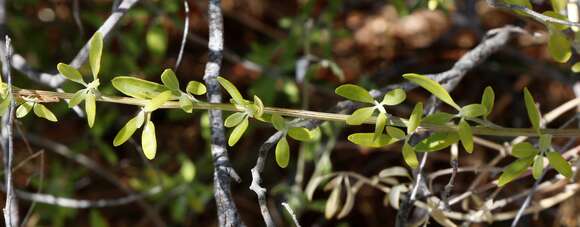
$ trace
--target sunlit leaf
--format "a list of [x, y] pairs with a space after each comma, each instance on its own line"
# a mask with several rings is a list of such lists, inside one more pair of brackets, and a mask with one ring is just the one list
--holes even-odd
[[580, 71], [580, 62], [578, 62], [574, 64], [571, 68], [572, 72], [577, 73], [579, 73]]
[[68, 104], [68, 107], [71, 108], [78, 105], [79, 104], [85, 99], [87, 93], [86, 89], [82, 89], [82, 90], [77, 91], [71, 98]]
[[91, 39], [89, 49], [89, 62], [93, 76], [95, 80], [99, 77], [98, 76], [100, 70], [101, 60], [103, 45], [103, 38], [101, 33], [97, 31]]
[[95, 120], [96, 110], [96, 98], [94, 94], [90, 93], [88, 93], [85, 98], [85, 109], [87, 116], [87, 120], [89, 127], [93, 128], [92, 127], [93, 125]]
[[527, 171], [530, 164], [532, 164], [534, 158], [533, 156], [531, 157], [518, 159], [509, 165], [505, 168], [504, 169], [498, 180], [498, 186], [501, 187], [508, 183], [512, 181]]
[[376, 108], [374, 107], [362, 107], [364, 108], [360, 108], [355, 111], [346, 119], [346, 123], [350, 125], [359, 125], [363, 123], [372, 116]]
[[383, 99], [381, 102], [382, 105], [387, 105], [391, 106], [393, 105], [397, 105], [401, 103], [405, 100], [406, 96], [406, 94], [404, 90], [400, 88], [398, 88], [388, 92], [384, 95]]
[[379, 137], [383, 132], [385, 129], [386, 124], [387, 122], [387, 118], [385, 114], [383, 113], [379, 113], [379, 114], [377, 117], [375, 125], [374, 137], [375, 139]]
[[313, 139], [313, 135], [312, 134], [308, 129], [301, 127], [298, 127], [294, 128], [290, 128], [288, 131], [288, 135], [294, 139], [300, 141], [310, 141]]
[[338, 95], [353, 101], [356, 101], [365, 103], [369, 103], [373, 104], [374, 100], [367, 90], [359, 86], [352, 84], [346, 84], [340, 86], [335, 89], [335, 93]]
[[34, 103], [32, 102], [24, 102], [26, 103], [22, 103], [16, 110], [16, 116], [17, 118], [21, 118], [27, 115], [32, 109], [34, 105]]
[[154, 56], [158, 58], [162, 57], [165, 53], [167, 48], [168, 39], [167, 35], [165, 31], [161, 26], [157, 25], [155, 25], [150, 28], [146, 35], [146, 43], [149, 49], [153, 55]]
[[494, 104], [495, 96], [493, 89], [489, 86], [487, 86], [484, 91], [484, 92], [482, 96], [481, 104], [486, 108], [486, 113], [485, 111], [484, 117], [486, 117], [492, 112]]
[[440, 150], [448, 147], [453, 144], [458, 142], [459, 138], [456, 132], [436, 132], [428, 137], [422, 140], [417, 144], [415, 146], [415, 151], [420, 152], [431, 152]]
[[161, 80], [164, 85], [168, 88], [172, 90], [179, 90], [179, 82], [177, 78], [177, 77], [172, 69], [165, 69], [162, 74], [161, 76]]
[[380, 147], [397, 142], [398, 140], [399, 139], [393, 138], [385, 134], [383, 134], [379, 137], [376, 139], [374, 139], [374, 133], [355, 133], [348, 136], [348, 140], [353, 143], [359, 145], [366, 147], [371, 147], [376, 148]]
[[417, 158], [416, 153], [413, 147], [406, 142], [405, 142], [402, 149], [402, 152], [404, 160], [409, 167], [413, 168], [417, 168], [419, 163]]
[[524, 88], [524, 99], [527, 112], [531, 123], [534, 129], [539, 133], [540, 123], [541, 116], [539, 111], [531, 94], [527, 88]]
[[282, 137], [278, 142], [276, 146], [275, 153], [275, 158], [278, 165], [282, 168], [286, 168], [289, 162], [290, 157], [289, 150], [289, 146], [286, 137]]
[[46, 107], [42, 104], [38, 103], [36, 103], [33, 108], [34, 113], [39, 117], [44, 118], [50, 121], [54, 122], [58, 121], [55, 115]]
[[485, 106], [481, 104], [471, 104], [461, 108], [460, 113], [460, 115], [466, 118], [475, 118], [483, 115], [486, 114], [487, 111]]
[[234, 146], [245, 132], [249, 124], [249, 122], [248, 118], [244, 118], [242, 122], [235, 127], [232, 131], [228, 140], [228, 145], [230, 146]]
[[543, 172], [544, 166], [544, 157], [539, 155], [536, 155], [534, 159], [533, 165], [532, 168], [532, 174], [534, 178], [534, 179], [539, 180]]
[[195, 81], [191, 81], [187, 84], [186, 91], [188, 92], [195, 95], [201, 95], [205, 94], [207, 90], [205, 85], [199, 82]]
[[229, 128], [232, 127], [233, 127], [241, 123], [244, 118], [246, 118], [247, 114], [245, 113], [240, 112], [236, 112], [228, 116], [224, 122], [224, 126]]
[[147, 159], [151, 160], [155, 157], [156, 153], [157, 144], [156, 140], [155, 127], [153, 122], [151, 121], [147, 121], [143, 130], [141, 140], [143, 152]]
[[571, 45], [570, 41], [567, 38], [562, 32], [553, 30], [550, 34], [550, 36], [548, 42], [548, 50], [550, 54], [554, 60], [560, 63], [564, 63], [568, 61], [571, 57], [572, 56]]
[[263, 116], [264, 109], [264, 105], [260, 98], [257, 96], [255, 94], [253, 97], [255, 107], [256, 105], [256, 110], [254, 114], [254, 118], [259, 119], [261, 119], [262, 114]]
[[336, 214], [339, 209], [341, 205], [341, 196], [342, 192], [341, 191], [342, 187], [340, 184], [336, 186], [335, 187], [331, 193], [326, 203], [325, 210], [325, 216], [327, 219], [331, 219]]
[[423, 112], [423, 104], [420, 102], [416, 104], [409, 118], [409, 120], [407, 123], [407, 134], [412, 134], [417, 128], [420, 124], [422, 120]]
[[151, 112], [156, 110], [162, 106], [168, 101], [172, 98], [172, 92], [168, 90], [166, 91], [165, 91], [156, 96], [148, 102], [145, 106], [143, 110], [147, 112]]
[[473, 151], [473, 136], [471, 126], [462, 118], [459, 123], [458, 125], [459, 137], [464, 148], [468, 153], [472, 153]]
[[512, 156], [519, 158], [527, 158], [535, 155], [539, 152], [538, 151], [533, 145], [528, 142], [522, 142], [513, 145], [512, 148], [511, 152]]
[[58, 65], [57, 63], [57, 69], [59, 72], [61, 74], [68, 79], [74, 82], [81, 84], [86, 85], [86, 84], [83, 79], [81, 73], [75, 68], [67, 64], [63, 63], [59, 63]]
[[119, 91], [128, 96], [140, 99], [151, 99], [163, 92], [168, 90], [166, 87], [160, 84], [141, 79], [134, 77], [122, 76], [118, 76], [120, 77], [115, 77], [112, 81], [113, 86]]
[[392, 137], [397, 139], [401, 139], [405, 137], [405, 132], [402, 130], [396, 127], [388, 126], [386, 126], [386, 130], [388, 135]]
[[218, 77], [217, 79], [220, 84], [230, 95], [238, 104], [244, 103], [245, 100], [244, 100], [242, 96], [238, 90], [231, 82], [226, 79], [222, 77]]
[[438, 125], [442, 125], [447, 123], [451, 121], [455, 116], [455, 115], [443, 112], [436, 112], [432, 114], [425, 116], [423, 120], [421, 121], [424, 123], [434, 124]]
[[192, 113], [193, 108], [193, 104], [191, 100], [186, 96], [188, 95], [181, 95], [179, 98], [179, 102], [180, 108], [184, 111], [188, 113]]
[[561, 11], [565, 10], [568, 0], [550, 0], [552, 7], [553, 11], [557, 12], [561, 12]]
[[195, 177], [196, 173], [196, 169], [195, 165], [191, 160], [187, 159], [183, 161], [180, 170], [180, 174], [185, 181], [188, 182], [192, 182]]
[[409, 73], [410, 74], [407, 74], [403, 75], [404, 78], [420, 86], [428, 91], [434, 95], [442, 101], [448, 104], [458, 110], [460, 110], [460, 107], [453, 100], [445, 88], [443, 88], [440, 84], [433, 80], [427, 77], [422, 75]]
[[143, 123], [143, 121], [139, 121], [139, 116], [136, 116], [128, 121], [124, 126], [117, 134], [114, 139], [113, 144], [114, 146], [118, 146], [124, 143], [133, 135], [136, 130], [136, 129], [141, 127]]
[[551, 166], [555, 169], [561, 174], [566, 177], [571, 177], [573, 173], [570, 164], [563, 158], [559, 152], [548, 152], [547, 151], [546, 156], [548, 159]]
[[272, 114], [271, 118], [271, 122], [274, 127], [276, 130], [281, 131], [285, 130], [287, 126], [285, 121], [284, 118], [277, 114]]

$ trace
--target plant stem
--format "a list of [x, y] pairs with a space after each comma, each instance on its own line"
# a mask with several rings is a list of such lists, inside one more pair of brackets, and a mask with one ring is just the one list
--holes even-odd
[[[350, 115], [303, 110], [292, 109], [273, 107], [264, 107], [264, 113], [269, 114], [277, 114], [283, 116], [296, 118], [320, 120], [325, 121], [345, 122]], [[472, 128], [474, 135], [482, 135], [504, 137], [514, 137], [521, 136], [536, 137], [539, 135], [531, 128], [510, 128], [481, 126]], [[26, 98], [28, 99], [32, 98], [37, 102], [58, 102], [62, 99], [70, 99], [74, 95], [71, 93], [64, 93], [40, 90], [36, 90], [22, 89], [14, 87], [14, 96], [18, 99]], [[199, 102], [193, 102], [193, 109], [204, 110], [219, 110], [233, 112], [242, 112], [246, 110], [238, 107], [232, 104]], [[150, 100], [127, 97], [109, 96], [104, 96], [97, 97], [97, 101], [130, 105], [145, 106]], [[580, 137], [580, 129], [541, 129], [541, 134], [549, 134], [555, 137]], [[456, 124], [439, 125], [422, 123], [418, 130], [440, 132], [450, 132], [457, 131]], [[406, 127], [407, 119], [395, 116], [391, 116], [389, 120], [391, 126]], [[168, 101], [160, 108], [173, 109], [179, 109], [181, 105], [176, 101]], [[374, 116], [363, 122], [366, 124], [374, 124], [376, 120]]]

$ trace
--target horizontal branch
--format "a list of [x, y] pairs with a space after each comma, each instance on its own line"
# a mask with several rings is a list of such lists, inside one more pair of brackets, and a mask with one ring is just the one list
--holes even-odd
[[[277, 114], [282, 116], [306, 119], [341, 122], [345, 122], [350, 115], [344, 114], [320, 112], [313, 111], [271, 107], [264, 107], [264, 113], [271, 114]], [[41, 90], [34, 90], [22, 89], [14, 87], [14, 94], [15, 98], [20, 99], [34, 100], [36, 102], [57, 102], [71, 99], [74, 94], [70, 93], [64, 93]], [[479, 127], [473, 127], [473, 135], [480, 135], [506, 137], [515, 137], [520, 136], [537, 137], [538, 133], [533, 128], [518, 128], [488, 127], [483, 126]], [[219, 110], [233, 112], [242, 112], [246, 110], [233, 104], [198, 102], [193, 102], [193, 109], [204, 110]], [[127, 97], [113, 96], [103, 96], [97, 97], [97, 101], [138, 106], [145, 106], [150, 100]], [[549, 134], [555, 137], [580, 137], [580, 129], [541, 129], [541, 134]], [[418, 130], [440, 132], [448, 132], [457, 131], [456, 125], [439, 125], [422, 123]], [[406, 127], [407, 119], [390, 115], [389, 119], [391, 126]], [[161, 108], [172, 109], [180, 109], [179, 101], [169, 101], [161, 106]], [[569, 101], [561, 106], [576, 106], [580, 105], [580, 97]], [[366, 124], [375, 124], [376, 118], [372, 117], [363, 122]]]

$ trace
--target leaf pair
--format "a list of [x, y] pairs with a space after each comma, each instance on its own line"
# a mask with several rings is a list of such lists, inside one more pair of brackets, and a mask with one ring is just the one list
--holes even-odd
[[197, 99], [194, 98], [193, 95], [201, 95], [205, 94], [207, 90], [204, 84], [196, 81], [192, 81], [188, 82], [185, 92], [181, 91], [178, 79], [174, 72], [170, 69], [165, 69], [161, 76], [161, 81], [168, 89], [172, 91], [173, 95], [179, 96], [179, 102], [181, 109], [188, 113], [191, 113], [193, 109], [193, 102], [197, 102]]
[[115, 146], [119, 146], [126, 142], [135, 132], [136, 130], [140, 128], [145, 124], [142, 134], [141, 140], [142, 146], [143, 151], [145, 156], [150, 160], [154, 158], [156, 154], [157, 143], [156, 142], [155, 128], [154, 124], [150, 119], [150, 114], [144, 111], [140, 111], [136, 116], [128, 121], [124, 126], [117, 134], [114, 139], [113, 144]]
[[93, 77], [93, 81], [89, 83], [85, 82], [80, 72], [76, 68], [64, 63], [59, 63], [57, 66], [58, 72], [69, 80], [81, 84], [87, 88], [80, 90], [75, 93], [69, 102], [69, 109], [79, 104], [83, 101], [85, 101], [85, 110], [87, 115], [87, 119], [89, 127], [93, 127], [96, 113], [96, 97], [98, 93], [98, 88], [100, 84], [98, 77], [100, 71], [103, 43], [103, 38], [101, 32], [96, 32], [89, 42], [89, 63]]
[[286, 137], [287, 135], [296, 140], [305, 142], [314, 140], [319, 137], [320, 132], [318, 128], [313, 130], [309, 130], [303, 127], [290, 127], [284, 118], [274, 113], [271, 117], [271, 122], [275, 129], [284, 133], [281, 138], [277, 143], [275, 151], [275, 158], [278, 165], [282, 168], [286, 168], [289, 162], [290, 156], [289, 145]]
[[229, 128], [234, 127], [235, 127], [230, 134], [228, 141], [228, 145], [230, 146], [234, 146], [239, 140], [242, 136], [248, 127], [249, 123], [249, 115], [246, 113], [240, 112], [236, 112], [227, 117], [225, 121], [224, 122], [224, 126]]
[[[28, 101], [23, 103], [16, 109], [16, 117], [19, 118], [25, 117], [32, 109], [36, 116], [47, 119], [48, 120], [54, 122], [58, 121], [56, 117], [47, 107], [42, 104], [33, 102], [32, 101]], [[10, 99], [6, 99], [0, 106], [7, 105], [3, 103], [9, 103], [9, 101], [7, 102], [5, 101]]]

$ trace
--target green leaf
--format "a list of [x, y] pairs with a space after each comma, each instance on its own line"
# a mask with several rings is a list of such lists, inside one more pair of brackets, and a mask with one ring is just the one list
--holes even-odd
[[567, 0], [550, 0], [553, 10], [553, 11], [557, 12], [561, 12], [566, 9]]
[[571, 45], [570, 41], [567, 38], [562, 32], [558, 31], [552, 30], [548, 42], [548, 50], [550, 54], [554, 60], [560, 63], [564, 63], [568, 61], [571, 57], [572, 56]]
[[534, 157], [533, 156], [531, 157], [519, 159], [515, 161], [505, 168], [504, 169], [498, 180], [497, 186], [502, 187], [506, 184], [512, 181], [527, 171], [528, 168], [533, 161]]
[[93, 125], [95, 120], [96, 110], [96, 98], [94, 94], [90, 93], [89, 92], [86, 96], [85, 101], [85, 110], [87, 115], [87, 119], [89, 127], [92, 128]]
[[165, 91], [156, 96], [148, 102], [145, 106], [143, 110], [147, 112], [151, 112], [156, 110], [162, 106], [168, 101], [172, 98], [172, 92], [168, 90], [166, 91]]
[[492, 112], [494, 104], [495, 96], [493, 89], [489, 86], [487, 86], [484, 91], [482, 98], [481, 103], [486, 109], [486, 111], [484, 115], [484, 117], [486, 117]]
[[485, 106], [481, 104], [471, 104], [461, 108], [460, 113], [461, 116], [467, 118], [475, 118], [486, 114], [487, 111]]
[[21, 118], [27, 115], [33, 107], [35, 103], [33, 102], [26, 102], [22, 104], [16, 109], [16, 116], [17, 118]]
[[383, 99], [381, 102], [382, 105], [386, 105], [390, 106], [397, 105], [401, 103], [405, 100], [406, 96], [406, 94], [404, 90], [400, 88], [398, 88], [388, 92], [384, 95]]
[[473, 136], [471, 126], [462, 118], [459, 123], [458, 126], [458, 131], [459, 137], [465, 150], [469, 153], [473, 153]]
[[377, 117], [375, 125], [375, 129], [374, 134], [375, 134], [374, 138], [376, 139], [377, 138], [382, 134], [385, 129], [385, 128], [387, 121], [387, 116], [383, 113], [379, 113], [379, 114]]
[[527, 158], [535, 155], [539, 152], [533, 145], [528, 142], [522, 142], [520, 143], [515, 144], [512, 146], [511, 155], [518, 158]]
[[374, 107], [363, 107], [365, 108], [360, 108], [355, 111], [349, 116], [346, 119], [346, 123], [350, 125], [359, 125], [363, 123], [372, 116], [376, 108]]
[[262, 116], [264, 111], [264, 105], [262, 101], [258, 96], [254, 95], [253, 98], [255, 108], [256, 106], [256, 110], [253, 114], [253, 117], [257, 119], [261, 119]]
[[165, 54], [167, 47], [168, 39], [167, 35], [165, 31], [161, 26], [157, 25], [155, 25], [150, 28], [146, 35], [146, 43], [150, 51], [154, 57], [159, 58], [163, 57]]
[[249, 122], [248, 118], [244, 118], [244, 120], [233, 129], [231, 133], [228, 141], [228, 145], [230, 146], [234, 146], [245, 132], [249, 124]]
[[179, 82], [175, 74], [172, 69], [165, 69], [162, 74], [161, 76], [161, 80], [164, 85], [171, 90], [179, 90]]
[[346, 84], [340, 86], [335, 89], [335, 93], [338, 95], [353, 101], [356, 101], [365, 103], [369, 103], [373, 104], [374, 100], [367, 90], [359, 86], [352, 84]]
[[544, 166], [544, 157], [540, 155], [536, 155], [534, 159], [533, 165], [532, 168], [532, 174], [534, 178], [534, 179], [539, 180], [543, 172]]
[[386, 130], [388, 135], [392, 137], [397, 139], [401, 139], [405, 137], [405, 132], [402, 130], [396, 127], [388, 126], [386, 126]]
[[141, 79], [134, 77], [122, 76], [118, 76], [120, 77], [115, 77], [112, 81], [113, 86], [119, 91], [124, 94], [134, 98], [143, 99], [151, 99], [163, 92], [168, 90], [166, 87], [160, 84]]
[[0, 104], [0, 116], [4, 116], [4, 115], [7, 111], [10, 105], [11, 98], [6, 98], [2, 100]]
[[548, 159], [551, 166], [555, 169], [561, 174], [566, 177], [571, 177], [573, 173], [570, 164], [563, 158], [559, 152], [547, 152], [546, 155]]
[[353, 143], [359, 145], [366, 147], [378, 148], [387, 145], [394, 143], [398, 141], [398, 139], [390, 137], [389, 135], [383, 134], [379, 137], [376, 139], [374, 139], [374, 133], [355, 133], [348, 136], [348, 140]]
[[157, 144], [156, 140], [155, 127], [153, 122], [151, 121], [147, 121], [143, 130], [141, 140], [143, 152], [147, 159], [151, 160], [155, 157], [156, 153]]
[[244, 103], [245, 99], [242, 96], [238, 90], [231, 82], [226, 79], [222, 77], [218, 77], [217, 79], [220, 84], [230, 95], [234, 100], [236, 103], [240, 104]]
[[83, 89], [78, 91], [71, 97], [70, 101], [69, 99], [68, 107], [71, 108], [78, 105], [79, 104], [84, 100], [87, 94], [87, 90], [85, 89]]
[[531, 94], [527, 88], [524, 88], [524, 99], [527, 112], [531, 123], [533, 127], [539, 135], [540, 124], [540, 120], [541, 118], [540, 113]]
[[571, 68], [572, 72], [577, 73], [579, 73], [580, 71], [580, 62], [578, 62], [574, 64]]
[[271, 121], [272, 124], [276, 130], [281, 131], [285, 130], [287, 126], [285, 121], [284, 118], [277, 114], [272, 114]]
[[233, 127], [239, 124], [246, 118], [247, 114], [245, 113], [240, 112], [236, 112], [228, 116], [224, 122], [224, 126], [229, 128], [232, 127]]
[[422, 120], [423, 110], [423, 104], [420, 102], [416, 104], [409, 118], [409, 120], [407, 123], [407, 134], [412, 134], [417, 128], [420, 124]]
[[101, 60], [103, 45], [103, 38], [101, 33], [97, 31], [91, 39], [89, 49], [89, 61], [93, 76], [95, 80], [99, 77], [98, 76], [100, 69]]
[[311, 141], [313, 138], [312, 132], [307, 129], [302, 127], [296, 127], [294, 128], [290, 128], [288, 131], [288, 135], [294, 139], [300, 141]]
[[459, 140], [457, 133], [453, 132], [436, 132], [424, 139], [415, 145], [414, 149], [418, 152], [431, 152], [440, 150], [450, 146], [451, 145], [458, 142]]
[[[543, 15], [554, 18], [566, 21], [569, 19], [565, 16], [559, 13], [552, 11], [547, 11], [541, 14], [543, 14]], [[561, 24], [555, 23], [546, 22], [547, 26], [551, 29], [556, 30], [565, 30], [569, 28], [569, 26]]]
[[68, 79], [74, 82], [84, 85], [86, 85], [85, 81], [84, 81], [80, 72], [75, 68], [67, 64], [63, 63], [59, 63], [58, 65], [57, 63], [57, 69], [59, 72], [61, 74]]
[[113, 144], [114, 146], [118, 146], [124, 143], [133, 135], [136, 130], [136, 129], [141, 127], [143, 123], [143, 121], [139, 121], [139, 116], [136, 116], [128, 121], [124, 126], [117, 134], [114, 139]]
[[410, 146], [406, 141], [403, 146], [402, 151], [403, 157], [407, 165], [408, 165], [412, 168], [417, 168], [418, 166], [418, 160], [415, 151], [412, 146]]
[[193, 104], [191, 100], [189, 99], [187, 95], [184, 94], [179, 97], [179, 102], [180, 108], [184, 111], [188, 113], [192, 113], [193, 108]]
[[552, 135], [546, 134], [542, 134], [544, 135], [540, 135], [539, 140], [539, 145], [540, 151], [545, 151], [552, 147], [551, 146]]
[[205, 94], [207, 90], [205, 85], [199, 82], [195, 81], [191, 81], [187, 84], [186, 91], [189, 92], [191, 94], [197, 95], [201, 95]]
[[448, 104], [458, 110], [460, 110], [460, 107], [453, 100], [445, 88], [444, 88], [439, 84], [435, 81], [427, 77], [422, 75], [409, 73], [410, 74], [407, 74], [403, 75], [404, 78], [420, 86], [428, 91], [434, 95], [442, 101]]
[[48, 120], [53, 122], [57, 122], [58, 121], [56, 117], [47, 107], [42, 104], [38, 103], [36, 103], [33, 108], [34, 113], [39, 117], [44, 118]]
[[436, 112], [432, 114], [427, 116], [421, 121], [424, 123], [432, 124], [441, 125], [445, 124], [451, 121], [455, 116], [455, 115], [447, 113], [441, 112]]
[[277, 164], [282, 168], [286, 168], [289, 162], [290, 157], [289, 150], [289, 146], [286, 137], [282, 137], [278, 142], [276, 146], [275, 152], [275, 156]]
[[187, 182], [191, 182], [194, 180], [196, 173], [196, 169], [195, 165], [191, 160], [187, 159], [185, 159], [182, 164], [180, 170], [180, 174], [185, 181]]

